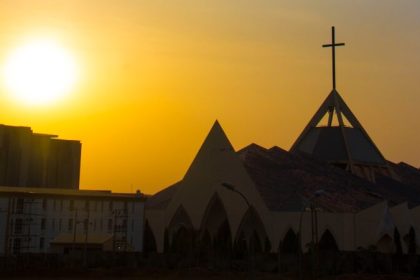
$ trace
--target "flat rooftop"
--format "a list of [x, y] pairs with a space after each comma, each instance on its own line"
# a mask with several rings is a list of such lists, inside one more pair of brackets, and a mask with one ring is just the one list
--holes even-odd
[[0, 196], [16, 195], [38, 197], [52, 196], [59, 197], [75, 197], [83, 199], [84, 198], [102, 198], [129, 200], [136, 200], [140, 199], [144, 201], [145, 200], [145, 196], [139, 192], [135, 193], [116, 193], [109, 190], [77, 190], [71, 189], [49, 188], [39, 188], [17, 187], [0, 186]]

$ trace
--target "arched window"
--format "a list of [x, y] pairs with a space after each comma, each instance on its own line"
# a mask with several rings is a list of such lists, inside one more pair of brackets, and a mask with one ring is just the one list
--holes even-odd
[[385, 253], [392, 253], [394, 250], [394, 246], [392, 238], [387, 234], [385, 234], [379, 239], [376, 245], [377, 249], [378, 252]]
[[191, 229], [189, 229], [182, 225], [175, 231], [172, 238], [171, 247], [171, 252], [174, 253], [178, 254], [181, 256], [186, 256], [192, 252], [193, 242], [193, 235]]
[[237, 233], [235, 240], [235, 244], [240, 244], [244, 239], [247, 245], [247, 249], [249, 249], [249, 253], [262, 253], [262, 242], [268, 237], [264, 226], [258, 214], [252, 206], [244, 215], [241, 222], [239, 227]]
[[207, 208], [203, 217], [200, 229], [200, 236], [204, 237], [207, 233], [209, 238], [212, 242], [211, 246], [206, 246], [203, 244], [200, 249], [208, 249], [207, 255], [214, 255], [214, 259], [228, 258], [230, 257], [232, 248], [232, 237], [229, 223], [225, 208], [218, 194], [216, 192], [209, 201]]
[[146, 255], [153, 252], [156, 252], [156, 242], [154, 234], [151, 228], [150, 227], [148, 220], [146, 220], [145, 225], [144, 235], [143, 244], [143, 248], [144, 252]]
[[417, 254], [416, 253], [416, 246], [417, 248], [416, 241], [416, 236], [415, 231], [413, 227], [410, 227], [410, 229], [408, 235], [408, 242], [407, 240], [408, 246], [408, 254], [413, 255]]
[[335, 239], [331, 232], [327, 229], [323, 234], [318, 244], [318, 247], [320, 252], [338, 252], [339, 250]]
[[297, 254], [298, 252], [298, 235], [292, 230], [294, 229], [289, 229], [286, 234], [283, 240], [280, 244], [280, 246], [279, 250], [281, 254]]
[[403, 252], [402, 247], [400, 234], [397, 228], [395, 226], [394, 233], [394, 237], [395, 253], [400, 256], [404, 253]]
[[230, 255], [232, 247], [232, 241], [230, 228], [229, 224], [226, 219], [220, 226], [218, 230], [214, 239], [214, 247], [216, 254], [222, 256], [226, 256]]
[[235, 241], [233, 248], [234, 253], [234, 257], [238, 259], [246, 259], [248, 256], [248, 246], [246, 237], [244, 232], [242, 230], [238, 235]]
[[192, 224], [190, 219], [187, 213], [182, 205], [177, 209], [177, 210], [172, 218], [168, 228], [168, 245], [170, 252], [185, 256], [189, 254], [190, 256], [193, 252], [194, 236], [194, 232]]

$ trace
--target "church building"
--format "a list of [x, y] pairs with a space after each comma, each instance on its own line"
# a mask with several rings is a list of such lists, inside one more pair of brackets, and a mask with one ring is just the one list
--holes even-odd
[[[387, 161], [336, 90], [334, 73], [333, 90], [288, 152], [278, 147], [264, 148], [254, 143], [236, 152], [218, 121], [213, 126], [182, 180], [150, 197], [146, 202], [145, 251], [188, 253], [199, 250], [199, 256], [213, 254], [222, 257], [231, 254], [255, 254], [259, 252], [276, 253], [281, 257], [296, 254], [300, 251], [306, 252], [316, 245], [320, 255], [329, 253], [348, 252], [371, 248], [381, 253], [392, 253], [398, 251], [403, 254], [415, 254], [420, 252], [416, 240], [420, 240], [420, 170], [404, 163], [396, 164]], [[329, 119], [326, 126], [317, 126], [326, 113]], [[337, 126], [333, 123], [334, 114], [337, 119]], [[333, 44], [333, 58], [335, 45], [333, 29]]]

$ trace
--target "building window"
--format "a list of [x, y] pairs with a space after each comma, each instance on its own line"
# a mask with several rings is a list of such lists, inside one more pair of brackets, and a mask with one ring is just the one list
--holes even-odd
[[55, 219], [52, 219], [51, 228], [52, 226], [52, 231], [55, 231]]
[[46, 226], [46, 220], [47, 219], [43, 218], [41, 220], [41, 230], [45, 230]]
[[69, 210], [72, 211], [74, 210], [74, 202], [75, 201], [71, 200], [69, 202]]
[[72, 231], [73, 229], [73, 219], [69, 219], [68, 222], [68, 231]]
[[113, 203], [111, 200], [109, 203], [109, 211], [112, 211], [113, 209]]
[[132, 207], [132, 213], [136, 212], [135, 211], [135, 203], [133, 202], [131, 203]]
[[97, 211], [97, 207], [98, 201], [95, 201], [94, 206], [94, 211], [96, 212]]
[[88, 230], [88, 226], [89, 224], [88, 219], [84, 219], [84, 223], [83, 221], [84, 227], [84, 231], [87, 232]]
[[44, 211], [47, 210], [47, 199], [43, 199], [42, 202], [42, 208]]
[[45, 240], [42, 236], [40, 239], [39, 247], [40, 249], [44, 249], [44, 246]]
[[85, 202], [85, 210], [88, 211], [89, 211], [89, 205], [90, 205], [88, 200], [86, 201]]
[[15, 238], [13, 242], [13, 250], [15, 254], [19, 254], [21, 250], [21, 239], [19, 238]]
[[17, 214], [21, 214], [23, 213], [24, 205], [24, 199], [20, 198], [18, 198], [16, 202], [16, 212]]
[[132, 218], [131, 223], [132, 232], [134, 232], [134, 218], [133, 220]]
[[15, 225], [14, 230], [15, 234], [21, 234], [22, 232], [23, 227], [23, 223], [22, 219], [16, 219], [15, 221]]
[[93, 223], [93, 231], [96, 231], [96, 218]]
[[60, 211], [63, 211], [63, 201], [61, 198], [60, 203]]
[[10, 227], [13, 231], [14, 229], [15, 223], [13, 219], [11, 219], [10, 222]]
[[100, 230], [102, 233], [103, 229], [103, 221], [101, 218], [100, 223]]
[[108, 232], [112, 232], [113, 230], [113, 223], [112, 219], [109, 219], [108, 222]]
[[104, 204], [103, 206], [104, 202], [102, 200], [101, 203], [101, 212], [103, 212], [104, 208], [103, 210], [104, 206], [103, 208]]
[[62, 220], [60, 217], [59, 222], [59, 230], [61, 233], [62, 227]]

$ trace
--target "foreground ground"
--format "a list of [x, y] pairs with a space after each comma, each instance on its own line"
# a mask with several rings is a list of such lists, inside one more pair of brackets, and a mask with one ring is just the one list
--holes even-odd
[[[282, 275], [273, 273], [251, 272], [221, 271], [214, 271], [206, 269], [197, 268], [178, 270], [149, 269], [135, 270], [123, 268], [121, 269], [107, 269], [83, 271], [73, 271], [38, 271], [31, 274], [30, 272], [22, 272], [11, 275], [0, 274], [0, 278], [5, 279], [92, 279], [96, 278], [103, 279], [140, 279], [144, 280], [153, 279], [232, 279], [274, 279], [287, 280], [296, 279], [296, 275]], [[367, 280], [413, 280], [418, 278], [402, 275], [383, 275], [361, 274], [349, 274], [337, 276], [322, 277], [316, 278], [322, 280], [350, 280], [354, 279]], [[310, 276], [304, 279], [311, 279]]]

